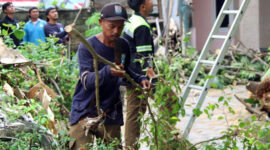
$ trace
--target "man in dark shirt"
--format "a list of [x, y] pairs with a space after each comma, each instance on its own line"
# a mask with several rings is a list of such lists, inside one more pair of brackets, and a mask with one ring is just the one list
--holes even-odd
[[[93, 58], [91, 54], [83, 44], [80, 44], [78, 50], [78, 55], [80, 74], [80, 78], [77, 84], [72, 102], [70, 121], [71, 125], [70, 132], [70, 136], [76, 140], [70, 143], [70, 149], [76, 149], [84, 147], [89, 150], [87, 143], [93, 143], [93, 136], [100, 138], [105, 139], [105, 142], [109, 142], [116, 137], [121, 143], [120, 132], [120, 127], [123, 123], [122, 105], [119, 88], [121, 84], [124, 73], [128, 73], [136, 82], [141, 84], [144, 88], [150, 88], [151, 86], [150, 82], [146, 78], [146, 77], [135, 73], [129, 70], [130, 54], [129, 46], [126, 40], [120, 37], [124, 25], [124, 21], [127, 20], [127, 14], [124, 7], [117, 3], [111, 3], [104, 6], [101, 11], [101, 16], [99, 20], [102, 29], [102, 33], [100, 33], [87, 39], [97, 53], [109, 61], [114, 62], [118, 58], [115, 58], [115, 41], [121, 42], [121, 48], [125, 56], [124, 70], [117, 70], [100, 62], [98, 65], [99, 81], [99, 88], [100, 104], [104, 117], [103, 117], [105, 128], [107, 135], [104, 135], [104, 130], [100, 125], [95, 132], [89, 132], [87, 136], [85, 134], [84, 124], [87, 122], [88, 118], [93, 118], [98, 116], [95, 99], [95, 74], [93, 66]], [[123, 68], [123, 64], [118, 66]]]
[[[153, 5], [152, 0], [128, 0], [128, 3], [131, 9], [132, 9], [136, 12], [129, 19], [125, 25], [124, 32], [124, 38], [128, 40], [129, 42], [131, 53], [131, 61], [130, 68], [135, 72], [141, 74], [146, 74], [150, 78], [154, 78], [155, 76], [152, 65], [152, 58], [154, 51], [153, 41], [151, 28], [149, 24], [145, 18], [151, 13], [153, 9]], [[136, 143], [140, 136], [140, 124], [138, 120], [140, 111], [143, 115], [146, 110], [146, 103], [147, 99], [141, 99], [136, 96], [141, 95], [141, 93], [132, 87], [127, 87], [128, 90], [132, 92], [127, 97], [127, 112], [125, 124], [125, 141], [126, 147], [133, 149], [138, 149], [138, 145]], [[143, 65], [139, 62], [135, 59], [144, 59]], [[147, 68], [147, 71], [142, 71]]]
[[[5, 26], [4, 24], [17, 26], [17, 27], [19, 26], [17, 21], [14, 17], [15, 11], [15, 9], [12, 3], [10, 2], [8, 2], [2, 5], [2, 11], [6, 14], [5, 18], [0, 21], [0, 26], [1, 30], [6, 30], [10, 36], [10, 38], [12, 38], [15, 45], [18, 46], [20, 45], [21, 41], [21, 40], [16, 37], [13, 32], [12, 28], [10, 27]], [[10, 34], [11, 32], [13, 34]]]
[[[52, 36], [55, 37], [59, 38], [59, 41], [57, 41], [58, 44], [62, 44], [61, 43], [65, 44], [68, 40], [68, 35], [66, 31], [64, 30], [64, 26], [60, 23], [57, 22], [58, 17], [58, 13], [56, 9], [56, 8], [51, 7], [46, 10], [45, 14], [47, 18], [47, 23], [44, 27], [45, 36], [48, 37]], [[73, 24], [72, 26], [74, 26]]]

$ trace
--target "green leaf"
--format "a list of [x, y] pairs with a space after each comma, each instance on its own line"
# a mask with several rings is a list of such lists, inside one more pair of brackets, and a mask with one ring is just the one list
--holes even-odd
[[86, 20], [85, 24], [88, 26], [95, 25], [99, 25], [99, 23], [100, 13], [94, 13], [93, 15]]
[[51, 2], [51, 5], [56, 6], [57, 6], [57, 2], [58, 4], [57, 0], [55, 0]]
[[190, 56], [191, 56], [195, 53], [196, 49], [193, 47], [188, 47], [188, 50], [187, 48], [186, 53]]
[[230, 113], [235, 114], [235, 111], [231, 108], [233, 107], [228, 107]]
[[179, 130], [174, 130], [170, 132], [171, 134], [176, 135], [174, 134], [179, 134]]
[[208, 110], [206, 109], [204, 109], [204, 111], [207, 115], [208, 114]]
[[181, 109], [181, 113], [182, 117], [184, 117], [186, 113], [185, 114], [185, 109]]
[[218, 119], [219, 120], [223, 120], [225, 118], [223, 116], [219, 116]]
[[245, 123], [241, 122], [239, 125], [240, 128], [244, 128], [245, 127]]
[[7, 24], [3, 23], [3, 26], [10, 28], [12, 29], [10, 30], [15, 30], [16, 28], [16, 26], [11, 24]]
[[8, 34], [7, 30], [3, 29], [2, 28], [2, 33], [0, 33], [4, 36], [7, 36]]
[[218, 88], [223, 89], [225, 85], [224, 84], [224, 80], [223, 80], [220, 78], [216, 76], [215, 78], [214, 76], [213, 82], [211, 83], [216, 84], [216, 88]]
[[213, 76], [209, 75], [204, 78], [205, 79], [211, 79], [215, 77], [216, 76]]
[[195, 116], [199, 117], [203, 112], [199, 109], [193, 109], [193, 112]]
[[14, 33], [15, 37], [20, 40], [23, 39], [24, 35], [25, 37], [25, 32], [22, 30], [15, 30]]
[[66, 7], [65, 3], [62, 3], [61, 6], [61, 8], [65, 8]]
[[180, 119], [174, 116], [170, 118], [172, 119], [170, 120], [177, 121]]
[[210, 87], [215, 88], [217, 88], [217, 85], [215, 83], [211, 83], [210, 86]]
[[220, 98], [219, 96], [218, 102], [222, 102], [224, 99], [224, 97], [222, 95]]
[[256, 119], [256, 116], [252, 115], [254, 116], [251, 117], [252, 121], [256, 121], [257, 117]]
[[187, 37], [182, 41], [186, 42], [190, 41], [190, 37]]

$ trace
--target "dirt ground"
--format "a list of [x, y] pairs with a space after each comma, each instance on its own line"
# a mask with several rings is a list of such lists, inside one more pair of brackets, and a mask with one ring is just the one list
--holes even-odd
[[[196, 119], [194, 124], [189, 135], [188, 139], [191, 143], [195, 143], [213, 138], [214, 137], [218, 137], [222, 135], [221, 132], [227, 129], [229, 125], [236, 124], [238, 120], [246, 118], [252, 115], [246, 111], [245, 107], [233, 96], [236, 95], [242, 98], [246, 98], [250, 96], [244, 85], [235, 86], [221, 90], [219, 89], [211, 89], [208, 93], [205, 100], [201, 110], [205, 108], [210, 103], [212, 104], [217, 103], [220, 96], [224, 96], [226, 98], [231, 98], [229, 104], [235, 112], [233, 116], [230, 112], [229, 114], [228, 108], [222, 105], [214, 111], [211, 120], [204, 114], [200, 116], [200, 117]], [[185, 107], [187, 113], [186, 117], [180, 119], [182, 120], [177, 124], [177, 128], [182, 131], [187, 123], [193, 108], [189, 107]], [[192, 90], [189, 97], [186, 102], [186, 104], [195, 105], [200, 93], [200, 91]], [[141, 150], [148, 150], [149, 148], [144, 144], [141, 145]], [[221, 116], [227, 119], [220, 120], [217, 118]], [[124, 133], [124, 129], [122, 126], [122, 133]], [[124, 111], [125, 113], [125, 106]]]
[[[201, 110], [205, 108], [210, 103], [212, 104], [217, 103], [220, 96], [224, 96], [226, 98], [225, 99], [230, 97], [232, 98], [229, 103], [229, 104], [233, 109], [236, 113], [234, 115], [230, 113], [229, 114], [228, 107], [224, 106], [221, 106], [214, 111], [211, 120], [208, 118], [206, 114], [201, 115], [200, 117], [196, 119], [194, 124], [189, 135], [189, 138], [190, 142], [195, 143], [213, 138], [214, 137], [218, 137], [222, 135], [221, 131], [225, 131], [228, 127], [228, 126], [233, 124], [237, 124], [238, 120], [240, 119], [244, 119], [251, 115], [245, 108], [245, 106], [238, 101], [234, 96], [235, 94], [240, 97], [243, 98], [248, 98], [249, 94], [245, 87], [245, 86], [240, 85], [242, 86], [234, 86], [230, 88], [227, 88], [223, 90], [213, 89], [210, 90], [207, 95]], [[181, 129], [179, 130], [184, 129], [184, 128], [187, 123], [191, 113], [192, 109], [192, 108], [185, 107], [188, 115], [184, 118], [183, 117], [182, 121], [177, 124], [177, 128]], [[199, 95], [199, 91], [192, 91], [191, 95], [194, 95], [194, 97], [189, 97], [187, 101], [187, 105], [188, 104], [194, 105]], [[227, 119], [220, 120], [217, 118], [221, 116]]]

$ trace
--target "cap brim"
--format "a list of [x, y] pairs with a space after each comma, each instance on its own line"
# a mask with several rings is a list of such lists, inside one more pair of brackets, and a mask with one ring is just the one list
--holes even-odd
[[127, 19], [123, 17], [119, 16], [116, 16], [112, 17], [104, 18], [105, 20], [109, 20], [113, 21], [120, 20], [127, 21]]

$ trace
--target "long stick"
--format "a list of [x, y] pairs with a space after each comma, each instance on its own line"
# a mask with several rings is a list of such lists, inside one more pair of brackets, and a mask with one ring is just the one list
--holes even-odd
[[95, 78], [95, 93], [96, 105], [98, 113], [98, 116], [100, 116], [102, 112], [101, 113], [100, 104], [99, 98], [100, 100], [99, 93], [99, 81], [98, 66], [98, 62], [96, 58], [94, 58], [94, 64]]
[[253, 114], [254, 114], [258, 117], [262, 116], [262, 113], [258, 112], [257, 110], [253, 109], [247, 104], [242, 100], [241, 101], [241, 97], [240, 99], [237, 95], [234, 95], [236, 99], [246, 107], [246, 110]]
[[[95, 79], [95, 92], [96, 106], [98, 114], [99, 117], [100, 115], [101, 117], [102, 113], [100, 106], [100, 102], [99, 89], [99, 81], [98, 66], [98, 62], [97, 58], [94, 58], [94, 63]], [[103, 129], [104, 131], [103, 140], [105, 139], [106, 135], [106, 129], [104, 124], [102, 124]]]

